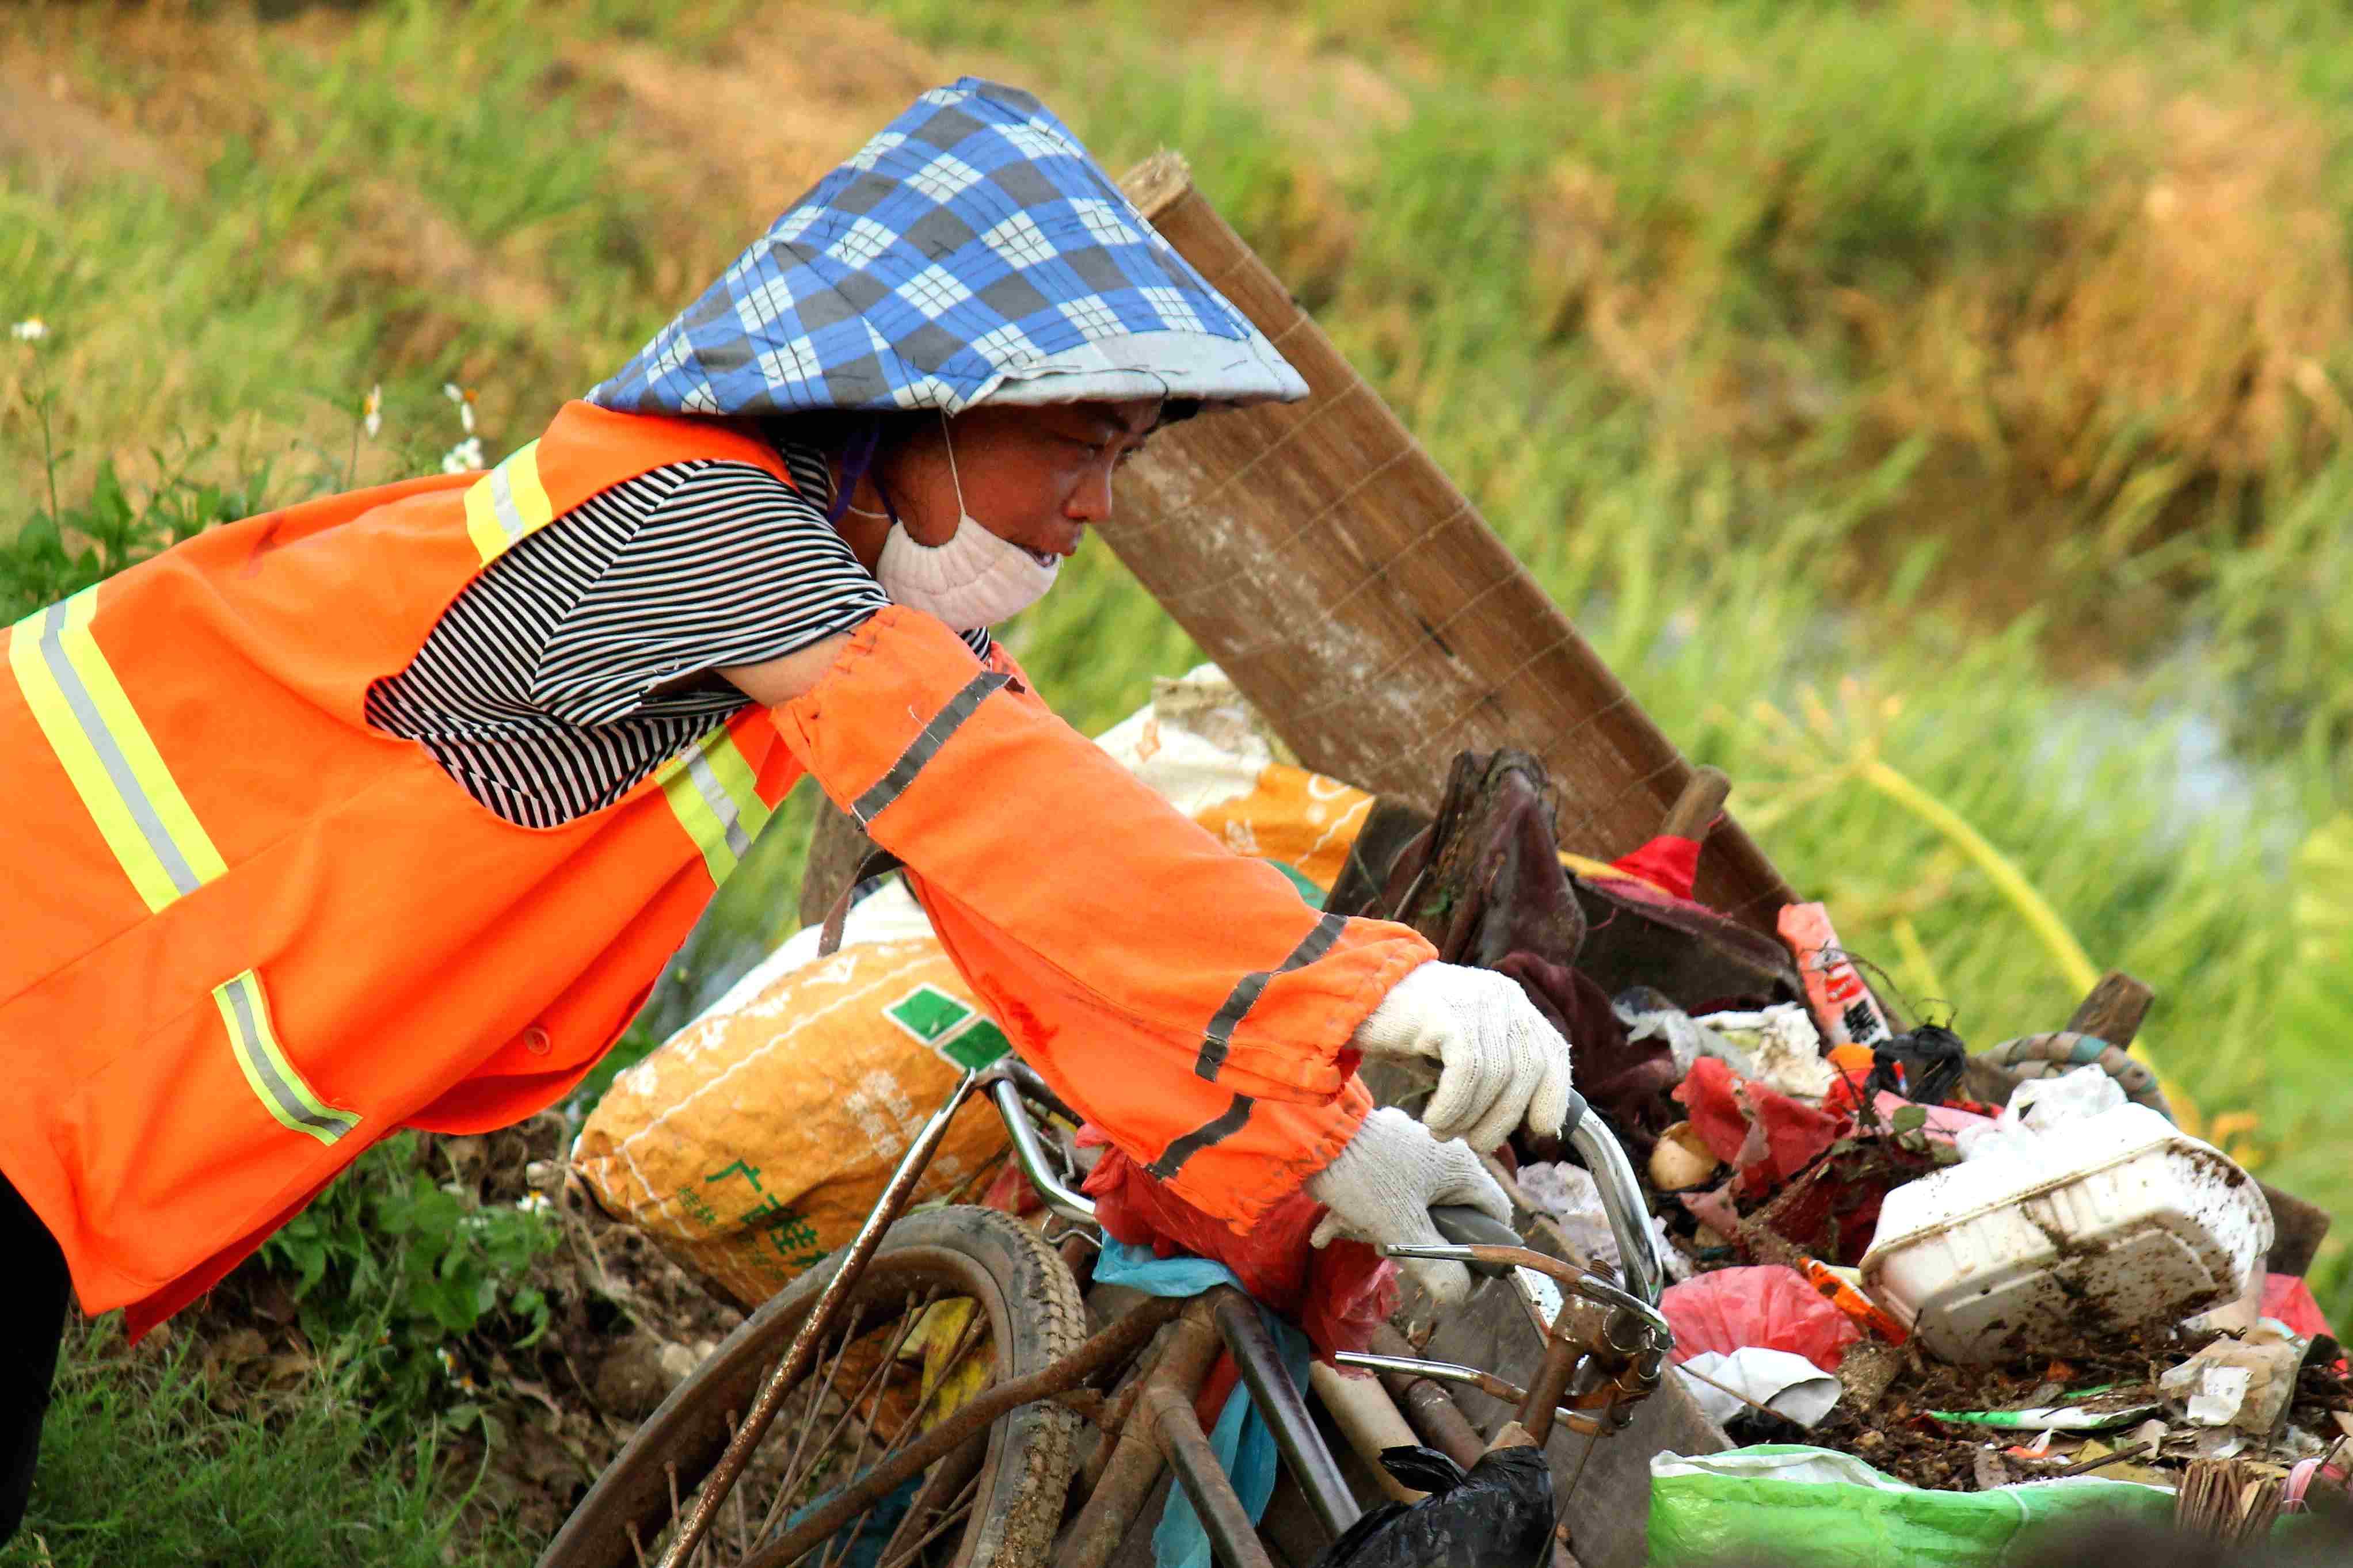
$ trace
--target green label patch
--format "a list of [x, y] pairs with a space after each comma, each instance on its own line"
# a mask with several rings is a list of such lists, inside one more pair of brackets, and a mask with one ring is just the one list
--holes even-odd
[[934, 985], [923, 984], [883, 1009], [885, 1016], [954, 1065], [969, 1071], [997, 1060], [1009, 1049], [1009, 1041], [992, 1020]]

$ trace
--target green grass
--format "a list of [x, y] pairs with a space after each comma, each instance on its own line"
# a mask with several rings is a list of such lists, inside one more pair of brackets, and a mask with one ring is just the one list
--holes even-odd
[[46, 1429], [32, 1510], [20, 1535], [0, 1552], [0, 1568], [98, 1568], [136, 1563], [209, 1564], [226, 1568], [338, 1568], [359, 1562], [391, 1568], [464, 1568], [528, 1560], [533, 1544], [514, 1542], [478, 1518], [458, 1528], [470, 1505], [467, 1478], [448, 1472], [433, 1431], [393, 1430], [369, 1414], [345, 1381], [314, 1371], [259, 1405], [231, 1415], [216, 1410], [198, 1345], [184, 1336], [163, 1347], [125, 1348], [111, 1322], [71, 1331]]
[[[1233, 8], [1172, 32], [1165, 6], [886, 0], [875, 11], [932, 52], [942, 78], [976, 68], [1039, 89], [1114, 171], [1164, 143], [1301, 296], [1673, 739], [1738, 781], [1734, 803], [1779, 866], [1908, 996], [1943, 998], [1973, 1046], [2060, 1025], [2076, 998], [2058, 965], [1979, 872], [1912, 814], [1838, 769], [1868, 745], [2016, 861], [2093, 956], [2155, 985], [2154, 1056], [2205, 1114], [2256, 1117], [2239, 1147], [2275, 1183], [2353, 1217], [2341, 1037], [2353, 955], [2330, 946], [2353, 789], [2353, 450], [2290, 418], [2262, 462], [2174, 445], [2123, 365], [2088, 413], [2026, 409], [1967, 363], [2037, 310], [2052, 255], [2095, 260], [2168, 147], [2104, 97], [2118, 79], [2283, 117], [2324, 147], [2329, 179], [2298, 197], [2353, 224], [2353, 19], [2327, 5], [1897, 7], [1742, 3], [1493, 6], [1456, 0]], [[358, 451], [363, 480], [431, 466], [458, 433], [440, 383], [479, 385], [492, 456], [519, 443], [689, 300], [766, 216], [676, 208], [579, 46], [727, 66], [762, 11], [645, 0], [466, 6], [404, 0], [221, 45], [257, 114], [165, 119], [183, 182], [0, 161], [0, 313], [49, 321], [41, 359], [0, 342], [0, 462], [18, 476], [13, 584], [20, 609], [76, 570], [69, 547], [111, 525], [96, 465], [115, 458], [135, 515], [156, 476], [180, 473], [174, 515], [201, 521], [248, 502], [264, 465], [275, 500], [345, 480], [359, 395], [385, 384], [387, 432]], [[1082, 730], [1102, 729], [1200, 655], [1106, 551], [1088, 550], [1008, 637], [1052, 700]], [[805, 788], [695, 932], [621, 1059], [658, 1040], [790, 927], [809, 814]], [[175, 100], [185, 62], [105, 46], [100, 13], [29, 10], [81, 89], [119, 114]], [[136, 1452], [121, 1363], [96, 1358], [59, 1441]], [[44, 531], [37, 399], [45, 384], [64, 448], [65, 538]], [[2353, 1254], [2339, 1239], [2316, 1282], [2340, 1326], [2353, 1321]], [[191, 464], [144, 455], [173, 431], [218, 444]], [[1906, 338], [1933, 303], [1982, 327]], [[2055, 445], [2092, 460], [2064, 486], [2047, 457]], [[2349, 386], [2339, 344], [2314, 370]]]

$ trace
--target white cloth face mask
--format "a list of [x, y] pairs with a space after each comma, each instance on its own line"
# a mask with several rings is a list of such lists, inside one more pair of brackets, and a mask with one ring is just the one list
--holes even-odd
[[950, 540], [935, 547], [920, 543], [895, 517], [886, 535], [875, 573], [881, 588], [895, 602], [934, 616], [952, 629], [961, 632], [994, 626], [1034, 604], [1055, 583], [1060, 563], [1058, 558], [1039, 555], [991, 531], [965, 511], [950, 441], [947, 454], [958, 504], [958, 521]]

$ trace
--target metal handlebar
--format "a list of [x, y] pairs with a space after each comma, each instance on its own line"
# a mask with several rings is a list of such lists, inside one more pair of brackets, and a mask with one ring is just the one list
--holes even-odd
[[1615, 1136], [1599, 1118], [1591, 1115], [1582, 1097], [1573, 1094], [1565, 1136], [1595, 1177], [1599, 1194], [1620, 1257], [1620, 1271], [1629, 1291], [1649, 1308], [1655, 1308], [1662, 1299], [1665, 1276], [1634, 1169]]
[[1008, 1055], [981, 1071], [976, 1083], [987, 1092], [1006, 1126], [1017, 1162], [1050, 1212], [1075, 1222], [1092, 1223], [1096, 1210], [1092, 1201], [1065, 1184], [1051, 1167], [1037, 1128], [1023, 1102], [1025, 1096], [1059, 1110], [1066, 1109], [1031, 1068]]

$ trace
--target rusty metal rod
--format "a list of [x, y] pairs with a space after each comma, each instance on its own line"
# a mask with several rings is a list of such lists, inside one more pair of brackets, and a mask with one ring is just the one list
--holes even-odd
[[1102, 1479], [1141, 1396], [1145, 1379], [1141, 1372], [1113, 1395], [1098, 1425], [1102, 1436], [1081, 1468], [1076, 1489], [1080, 1498], [1091, 1498]]
[[678, 1534], [661, 1559], [660, 1568], [680, 1568], [691, 1559], [774, 1419], [788, 1390], [806, 1375], [816, 1352], [890, 1226], [897, 1220], [956, 1112], [976, 1086], [977, 1074], [968, 1071], [916, 1136], [883, 1193], [851, 1243], [843, 1260], [797, 1332], [786, 1356], [770, 1377], [699, 1492]]
[[1518, 1413], [1517, 1421], [1539, 1447], [1549, 1438], [1557, 1405], [1580, 1364], [1579, 1345], [1559, 1334], [1548, 1336], [1544, 1356]]
[[1219, 1330], [1258, 1410], [1270, 1427], [1282, 1458], [1328, 1534], [1336, 1540], [1363, 1512], [1283, 1364], [1281, 1354], [1255, 1301], [1229, 1285], [1210, 1292]]
[[1190, 1405], [1221, 1345], [1208, 1302], [1197, 1297], [1184, 1304], [1184, 1312], [1157, 1363], [1134, 1385], [1141, 1389], [1134, 1410], [1122, 1428], [1113, 1449], [1055, 1558], [1055, 1568], [1103, 1568], [1129, 1534], [1159, 1479], [1164, 1460], [1152, 1431], [1153, 1419], [1142, 1397], [1155, 1389], [1166, 1389]]
[[[1483, 1451], [1484, 1442], [1442, 1385], [1417, 1373], [1384, 1368], [1378, 1374], [1423, 1440], [1467, 1469]], [[1372, 1349], [1379, 1354], [1409, 1362], [1419, 1358], [1416, 1347], [1393, 1327], [1384, 1323], [1376, 1331]]]
[[[1528, 1392], [1482, 1370], [1414, 1357], [1393, 1357], [1376, 1353], [1339, 1352], [1333, 1359], [1341, 1367], [1472, 1386], [1504, 1405], [1517, 1408], [1526, 1403]], [[1599, 1423], [1567, 1407], [1556, 1407], [1552, 1423], [1583, 1433], [1599, 1434], [1603, 1428]]]
[[1226, 1568], [1273, 1568], [1271, 1561], [1203, 1432], [1188, 1399], [1164, 1386], [1148, 1390], [1143, 1400], [1161, 1449], [1195, 1510], [1217, 1557]]
[[738, 1568], [780, 1568], [820, 1544], [834, 1532], [919, 1471], [1021, 1405], [1071, 1394], [1098, 1368], [1140, 1349], [1184, 1304], [1180, 1301], [1155, 1299], [1144, 1303], [1064, 1357], [1036, 1372], [987, 1388], [901, 1451], [871, 1468], [798, 1522], [744, 1560]]

